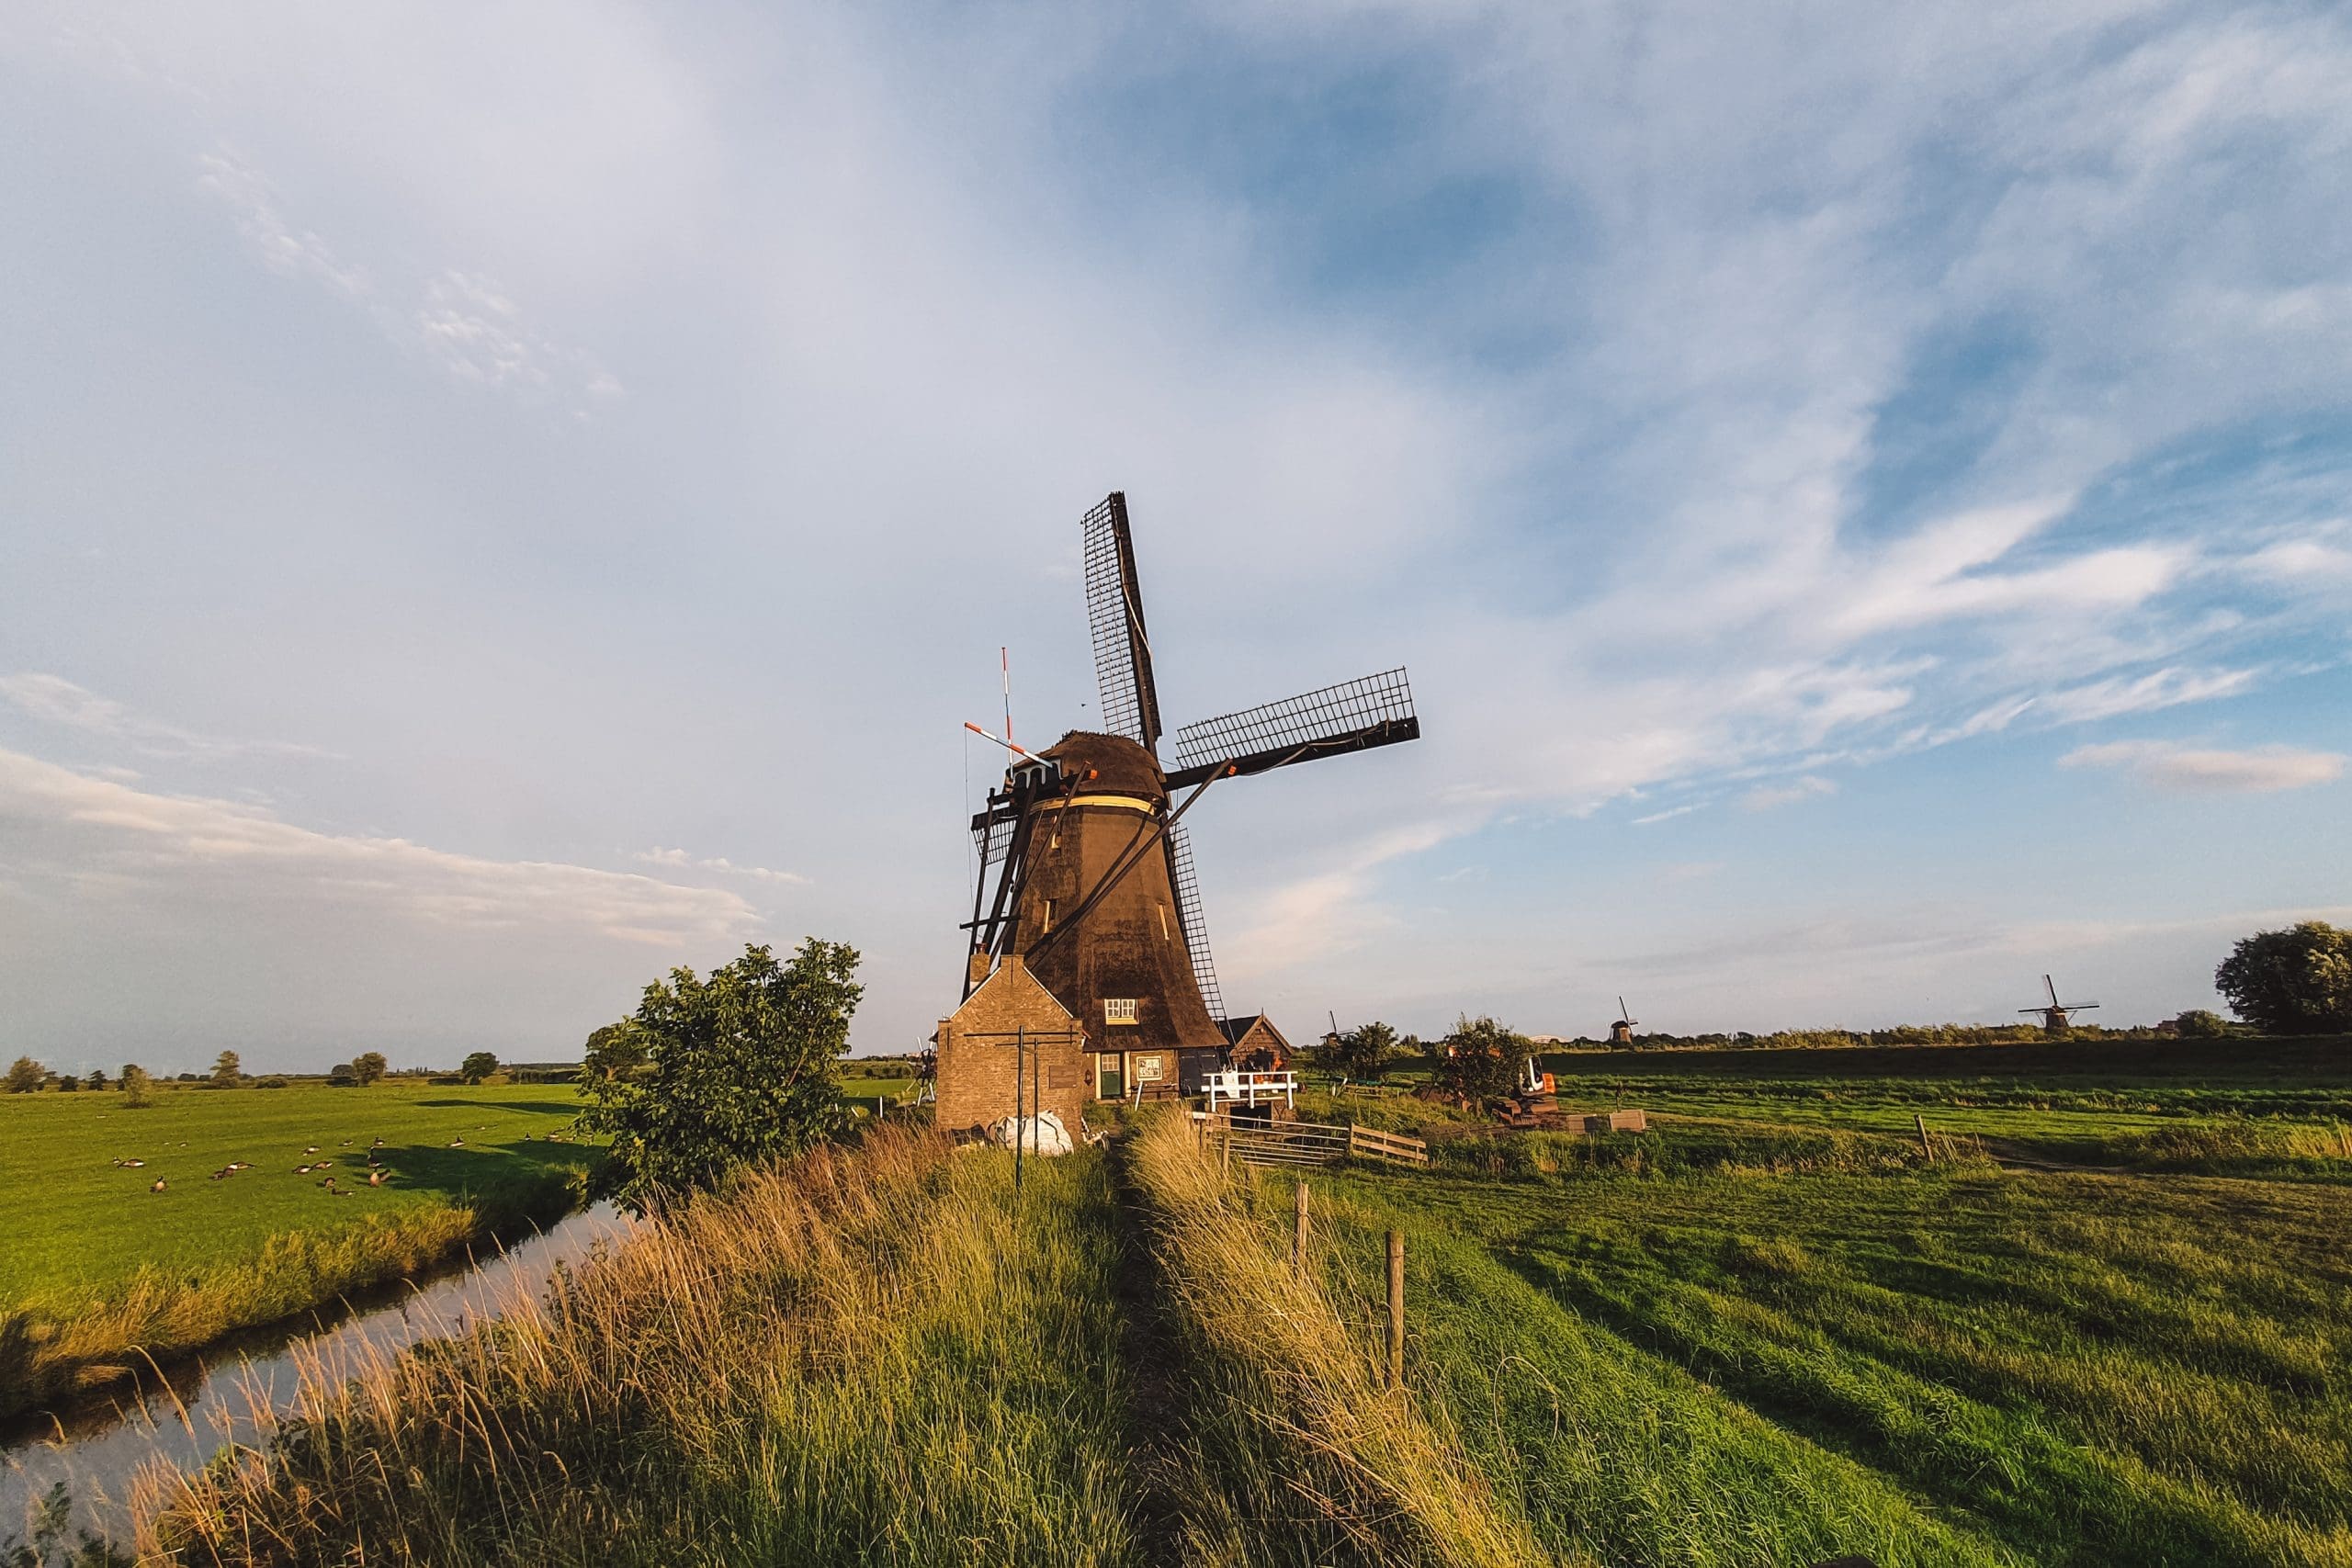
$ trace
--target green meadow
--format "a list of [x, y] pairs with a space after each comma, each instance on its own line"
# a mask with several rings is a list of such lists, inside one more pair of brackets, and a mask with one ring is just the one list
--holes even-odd
[[[1175, 1113], [1127, 1117], [1114, 1145], [1034, 1166], [1018, 1190], [1008, 1156], [893, 1129], [759, 1173], [556, 1281], [548, 1297], [448, 1347], [310, 1390], [280, 1438], [164, 1489], [138, 1544], [155, 1559], [186, 1563], [811, 1562], [970, 1562], [1810, 1565], [1854, 1552], [1881, 1564], [2352, 1564], [2351, 1187], [2327, 1181], [2011, 1171], [1973, 1155], [1930, 1160], [1895, 1134], [1689, 1118], [1645, 1135], [1472, 1134], [1447, 1141], [1437, 1168], [1313, 1170], [1306, 1269], [1292, 1264], [1293, 1173], [1228, 1166]], [[1406, 1235], [1406, 1386], [1384, 1382], [1384, 1232]]]
[[[1899, 1138], [1847, 1134], [1844, 1157], [1800, 1173], [1669, 1156], [1677, 1175], [1604, 1159], [1516, 1161], [1507, 1176], [1359, 1170], [1318, 1182], [1334, 1292], [1353, 1293], [1359, 1320], [1376, 1314], [1382, 1232], [1407, 1232], [1415, 1382], [1450, 1411], [1464, 1439], [1551, 1551], [1615, 1562], [1804, 1563], [1847, 1551], [1894, 1562], [2261, 1564], [2352, 1562], [2352, 1188], [2199, 1176], [2010, 1172], [1979, 1160], [1923, 1165]], [[1257, 1208], [1271, 1233], [1288, 1222], [1288, 1181], [1261, 1178]], [[1651, 1145], [1712, 1131], [1670, 1123]]]
[[[570, 1086], [439, 1086], [390, 1079], [363, 1089], [300, 1083], [277, 1089], [159, 1086], [150, 1105], [131, 1109], [116, 1090], [0, 1096], [0, 1190], [12, 1217], [6, 1247], [0, 1247], [0, 1412], [106, 1381], [138, 1352], [163, 1357], [427, 1267], [469, 1243], [559, 1215], [577, 1201], [597, 1152], [581, 1143], [549, 1141], [566, 1133], [579, 1105]], [[393, 1173], [384, 1187], [367, 1186], [367, 1156], [379, 1137], [378, 1157]], [[232, 1161], [253, 1168], [213, 1179]]]
[[[389, 1079], [363, 1089], [300, 1083], [281, 1089], [159, 1087], [150, 1106], [128, 1109], [118, 1091], [0, 1096], [0, 1193], [6, 1193], [13, 1224], [0, 1263], [0, 1302], [18, 1304], [103, 1293], [144, 1269], [180, 1274], [261, 1248], [274, 1235], [345, 1229], [426, 1208], [484, 1201], [588, 1168], [594, 1149], [545, 1140], [566, 1130], [580, 1106], [571, 1086], [438, 1086]], [[368, 1153], [380, 1136], [377, 1156], [395, 1173], [387, 1187], [366, 1187]], [[218, 1181], [210, 1176], [234, 1160], [254, 1167]], [[330, 1175], [353, 1196], [333, 1198], [321, 1184]], [[298, 1176], [295, 1168], [330, 1159], [331, 1168]], [[142, 1159], [140, 1168], [117, 1168], [115, 1159]]]
[[[1301, 1113], [1426, 1131], [1431, 1165], [1312, 1169], [1306, 1267], [1293, 1264], [1294, 1172], [1228, 1165], [1171, 1109], [1120, 1113], [1113, 1144], [1014, 1173], [1002, 1149], [956, 1149], [908, 1119], [754, 1173], [551, 1282], [550, 1294], [449, 1345], [308, 1388], [277, 1437], [163, 1488], [136, 1543], [154, 1560], [182, 1562], [957, 1562], [1661, 1565], [1802, 1568], [1857, 1552], [1880, 1564], [2352, 1564], [2352, 1149], [2340, 1050], [2231, 1043], [2068, 1056], [2040, 1046], [1902, 1051], [1577, 1053], [1552, 1057], [1565, 1110], [1644, 1105], [1647, 1133], [1506, 1132], [1399, 1087], [1302, 1097]], [[476, 1119], [411, 1123], [410, 1149], [567, 1179], [585, 1150], [544, 1143], [569, 1117], [569, 1089], [412, 1089], [400, 1116]], [[1406, 1383], [1385, 1380], [1385, 1233], [1406, 1236]], [[373, 1131], [272, 1123], [292, 1162]], [[151, 1114], [238, 1120], [185, 1090]], [[912, 1087], [875, 1074], [843, 1083], [852, 1104]], [[312, 1106], [359, 1106], [372, 1090], [312, 1090]], [[462, 1210], [452, 1164], [435, 1216]], [[2091, 1154], [2115, 1169], [2050, 1168]], [[107, 1190], [130, 1204], [142, 1170]]]

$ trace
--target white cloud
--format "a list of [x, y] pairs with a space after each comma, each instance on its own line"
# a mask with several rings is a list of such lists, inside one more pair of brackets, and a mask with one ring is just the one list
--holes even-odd
[[1838, 788], [1833, 781], [1817, 775], [1804, 775], [1785, 785], [1760, 785], [1747, 792], [1739, 798], [1743, 808], [1752, 812], [1765, 811], [1836, 794]]
[[17, 879], [62, 889], [68, 900], [196, 897], [215, 919], [231, 908], [266, 904], [312, 911], [339, 907], [383, 919], [485, 931], [540, 928], [667, 948], [734, 936], [752, 930], [757, 914], [735, 894], [571, 864], [494, 860], [436, 850], [400, 839], [324, 833], [287, 822], [263, 809], [220, 800], [150, 793], [0, 750], [0, 818], [16, 847], [9, 868]]
[[364, 272], [340, 262], [325, 241], [314, 232], [290, 224], [278, 210], [276, 195], [266, 177], [250, 164], [223, 150], [198, 155], [198, 186], [222, 199], [235, 213], [238, 228], [266, 267], [284, 276], [304, 277], [323, 285], [334, 294], [355, 302], [368, 300], [375, 290]]
[[2058, 761], [2062, 768], [2109, 767], [2127, 769], [2145, 782], [2172, 790], [2200, 793], [2274, 793], [2330, 783], [2343, 775], [2347, 759], [2337, 754], [2283, 746], [2270, 746], [2237, 750], [2196, 749], [2170, 741], [2139, 740], [2089, 745], [2070, 751]]
[[265, 175], [248, 162], [222, 149], [198, 155], [199, 187], [221, 198], [236, 215], [238, 228], [266, 267], [284, 276], [308, 278], [362, 309], [396, 346], [423, 355], [454, 378], [469, 384], [565, 396], [583, 416], [592, 402], [622, 396], [621, 382], [583, 350], [561, 347], [529, 331], [514, 300], [486, 276], [449, 269], [424, 282], [413, 306], [397, 307], [364, 269], [343, 262], [321, 235], [289, 222], [279, 210], [279, 197]]
[[2303, 588], [2352, 581], [2352, 547], [2342, 542], [2352, 531], [2352, 526], [2340, 524], [2304, 536], [2276, 541], [2248, 555], [2236, 563], [2238, 570], [2256, 579], [2283, 586]]
[[1700, 809], [1699, 805], [1686, 804], [1630, 819], [1632, 825], [1652, 825], [1692, 813]]
[[2238, 694], [2253, 686], [2258, 672], [2248, 669], [2199, 671], [2171, 666], [2137, 678], [2117, 677], [2052, 692], [2034, 701], [2042, 713], [2061, 722], [2077, 723], [2159, 709]]
[[682, 849], [657, 847], [651, 850], [639, 852], [633, 857], [641, 863], [684, 869], [695, 869], [783, 886], [808, 886], [810, 878], [798, 874], [758, 866], [738, 865], [724, 857], [695, 857]]
[[0, 675], [0, 699], [38, 721], [123, 743], [145, 754], [163, 757], [222, 757], [244, 754], [329, 758], [335, 754], [315, 748], [288, 742], [241, 740], [199, 734], [140, 714], [119, 702], [93, 693], [60, 676], [41, 671]]

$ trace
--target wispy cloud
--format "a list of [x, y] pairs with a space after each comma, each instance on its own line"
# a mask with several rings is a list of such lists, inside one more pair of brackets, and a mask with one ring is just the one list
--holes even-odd
[[2135, 678], [2116, 677], [2052, 692], [2035, 704], [2045, 716], [2063, 723], [2084, 723], [2129, 714], [2147, 712], [2239, 694], [2253, 687], [2258, 673], [2250, 669], [2200, 671], [2170, 666]]
[[[365, 269], [342, 260], [321, 234], [289, 221], [279, 207], [280, 198], [266, 176], [251, 164], [223, 150], [198, 155], [199, 187], [221, 199], [235, 215], [237, 227], [265, 265], [280, 275], [309, 279], [364, 310], [390, 340], [403, 350], [421, 354], [455, 379], [475, 385], [564, 397], [584, 416], [594, 403], [621, 396], [622, 383], [583, 350], [559, 345], [528, 329], [514, 300], [488, 277], [456, 270], [444, 271], [411, 291], [380, 288]], [[400, 293], [409, 293], [412, 303], [398, 302]]]
[[34, 720], [115, 741], [150, 756], [214, 758], [242, 755], [333, 758], [336, 754], [318, 748], [283, 741], [238, 739], [201, 734], [141, 714], [120, 702], [95, 694], [60, 676], [41, 671], [0, 675], [0, 699]]
[[2197, 793], [2274, 793], [2331, 783], [2344, 774], [2346, 760], [2343, 755], [2285, 746], [2270, 746], [2237, 750], [2199, 749], [2170, 741], [2135, 740], [2084, 746], [2060, 758], [2061, 768], [2107, 767], [2125, 769], [2149, 784], [2171, 790]]
[[1838, 786], [1832, 781], [1817, 775], [1804, 775], [1786, 784], [1756, 786], [1740, 796], [1741, 807], [1751, 812], [1766, 811], [1836, 794]]
[[301, 910], [352, 907], [382, 917], [479, 930], [556, 928], [661, 948], [742, 934], [755, 927], [757, 913], [736, 894], [571, 864], [495, 860], [442, 851], [401, 839], [327, 833], [300, 827], [261, 808], [217, 799], [157, 794], [0, 750], [0, 820], [12, 829], [11, 874], [62, 888], [69, 898], [151, 897], [176, 893], [195, 896], [215, 911], [260, 902]]
[[725, 857], [695, 857], [681, 849], [657, 847], [648, 851], [639, 852], [633, 858], [641, 863], [675, 868], [699, 870], [783, 886], [808, 886], [810, 878], [796, 873], [750, 865], [739, 865]]
[[1701, 808], [1697, 804], [1687, 804], [1671, 807], [1631, 819], [1631, 825], [1652, 825], [1695, 812]]

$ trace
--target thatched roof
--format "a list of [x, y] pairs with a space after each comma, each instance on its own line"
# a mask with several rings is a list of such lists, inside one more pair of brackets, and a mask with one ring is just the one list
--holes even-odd
[[1151, 754], [1136, 742], [1123, 737], [1074, 730], [1041, 754], [1062, 766], [1066, 777], [1076, 780], [1078, 793], [1114, 793], [1161, 799], [1166, 794], [1164, 774]]

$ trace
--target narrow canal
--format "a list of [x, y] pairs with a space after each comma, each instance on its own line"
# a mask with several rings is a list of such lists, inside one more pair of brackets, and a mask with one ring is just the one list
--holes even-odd
[[598, 1204], [494, 1254], [391, 1286], [292, 1324], [238, 1337], [143, 1380], [138, 1391], [0, 1427], [0, 1548], [27, 1529], [34, 1507], [61, 1482], [73, 1498], [74, 1525], [127, 1545], [130, 1522], [129, 1506], [135, 1478], [154, 1467], [195, 1468], [229, 1442], [254, 1440], [262, 1415], [291, 1407], [307, 1365], [336, 1382], [371, 1359], [393, 1353], [424, 1339], [454, 1336], [540, 1291], [559, 1263], [574, 1264], [628, 1233], [637, 1223], [609, 1204]]

